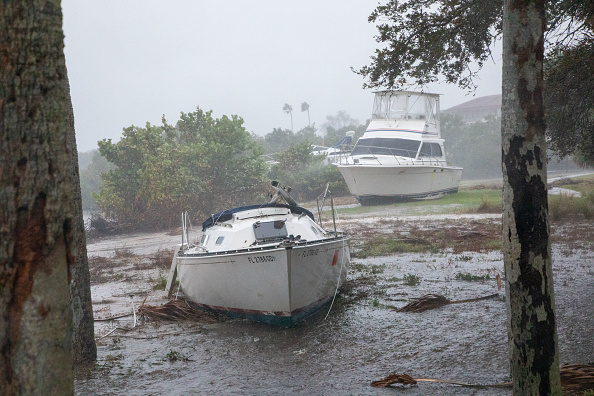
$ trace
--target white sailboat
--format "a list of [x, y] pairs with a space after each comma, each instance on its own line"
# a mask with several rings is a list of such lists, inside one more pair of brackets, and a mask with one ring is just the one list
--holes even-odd
[[[184, 294], [192, 301], [204, 307], [236, 316], [283, 326], [291, 326], [318, 310], [331, 299], [345, 280], [350, 260], [348, 237], [344, 232], [327, 231], [315, 222], [311, 212], [299, 206], [289, 195], [287, 189], [273, 182], [276, 193], [270, 203], [234, 208], [213, 215], [202, 224], [203, 234], [200, 243], [189, 246], [185, 236], [173, 260], [168, 283], [169, 291], [177, 276]], [[285, 199], [286, 204], [278, 203], [281, 197]]]

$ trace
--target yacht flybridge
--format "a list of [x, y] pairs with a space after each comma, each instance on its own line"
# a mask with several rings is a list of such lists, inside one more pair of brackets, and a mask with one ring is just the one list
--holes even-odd
[[340, 157], [336, 164], [347, 184], [350, 191], [363, 204], [419, 198], [457, 192], [463, 168], [447, 165], [439, 124], [439, 95], [430, 93], [387, 90], [376, 92], [371, 121], [363, 136], [358, 140], [351, 153]]

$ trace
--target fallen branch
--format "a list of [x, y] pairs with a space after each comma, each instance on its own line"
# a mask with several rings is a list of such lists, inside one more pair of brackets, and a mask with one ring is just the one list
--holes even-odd
[[376, 387], [389, 387], [394, 384], [400, 384], [404, 386], [409, 385], [417, 385], [418, 382], [428, 382], [443, 383], [467, 387], [491, 387], [502, 388], [511, 386], [511, 382], [508, 382], [496, 384], [471, 384], [455, 381], [439, 379], [419, 378], [413, 378], [406, 374], [399, 374], [393, 373], [380, 380], [371, 382], [371, 386]]
[[97, 341], [104, 338], [109, 336], [114, 332], [117, 330], [125, 331], [126, 332], [132, 330], [129, 328], [116, 327], [106, 334], [102, 336], [98, 337], [95, 338], [95, 341]]
[[[594, 389], [594, 364], [567, 364], [560, 367], [561, 384], [563, 393], [571, 393], [571, 394], [588, 391]], [[507, 382], [495, 384], [469, 384], [463, 382], [439, 379], [419, 378], [413, 378], [407, 374], [400, 374], [392, 373], [380, 380], [371, 382], [371, 387], [390, 387], [391, 385], [398, 384], [403, 386], [412, 385], [416, 385], [420, 382], [432, 382], [449, 384], [466, 387], [485, 387], [504, 388], [513, 386], [511, 382]]]
[[497, 293], [491, 295], [482, 297], [462, 300], [452, 301], [443, 296], [435, 294], [429, 294], [419, 297], [411, 298], [412, 302], [403, 307], [395, 310], [398, 312], [422, 312], [427, 310], [432, 309], [438, 308], [446, 305], [473, 302], [497, 297], [500, 295]]
[[109, 321], [125, 317], [132, 316], [133, 314], [131, 313], [127, 313], [129, 314], [123, 314], [106, 318], [97, 319], [96, 317], [94, 320], [96, 322]]

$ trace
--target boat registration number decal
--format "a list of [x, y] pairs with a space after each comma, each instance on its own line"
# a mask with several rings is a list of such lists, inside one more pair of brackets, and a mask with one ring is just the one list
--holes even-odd
[[310, 249], [308, 250], [303, 252], [302, 257], [307, 257], [311, 256], [318, 255], [319, 251], [319, 249]]
[[257, 263], [272, 262], [276, 261], [276, 257], [271, 255], [265, 255], [267, 256], [262, 256], [248, 257], [248, 261], [253, 264], [253, 263]]

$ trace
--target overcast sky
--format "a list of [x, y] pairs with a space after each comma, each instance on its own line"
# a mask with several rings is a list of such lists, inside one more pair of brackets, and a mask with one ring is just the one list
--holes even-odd
[[[213, 110], [215, 117], [234, 114], [243, 118], [248, 131], [264, 135], [276, 127], [291, 128], [290, 117], [282, 111], [284, 103], [292, 105], [295, 132], [307, 125], [307, 114], [300, 111], [302, 101], [310, 105], [311, 120], [319, 128], [329, 116], [343, 110], [362, 123], [370, 117], [373, 95], [370, 90], [362, 90], [363, 78], [350, 70], [367, 64], [377, 45], [375, 41], [376, 27], [366, 20], [378, 2], [367, 0], [302, 0], [297, 2], [280, 0], [167, 0], [63, 0], [65, 52], [75, 116], [78, 151], [86, 151], [97, 148], [97, 141], [107, 137], [119, 141], [123, 128], [133, 125], [160, 124], [162, 115], [171, 123], [178, 121], [180, 112], [192, 112], [198, 107], [204, 110]], [[481, 73], [476, 97], [501, 93], [501, 53], [495, 55], [495, 65], [491, 61]], [[443, 94], [440, 107], [444, 109], [474, 98], [454, 86], [437, 83], [428, 87], [430, 91]]]

